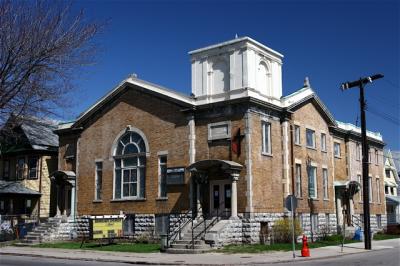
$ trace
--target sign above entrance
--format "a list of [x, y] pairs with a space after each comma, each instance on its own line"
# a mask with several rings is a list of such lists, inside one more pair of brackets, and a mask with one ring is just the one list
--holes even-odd
[[174, 167], [172, 168], [167, 168], [167, 185], [177, 185], [184, 184], [185, 167]]

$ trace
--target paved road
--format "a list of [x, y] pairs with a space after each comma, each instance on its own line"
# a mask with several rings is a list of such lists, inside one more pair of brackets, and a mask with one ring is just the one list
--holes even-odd
[[[348, 266], [377, 266], [381, 265], [388, 266], [399, 266], [400, 254], [398, 248], [393, 248], [391, 249], [387, 249], [365, 253], [341, 256], [335, 258], [304, 261], [298, 261], [287, 263], [274, 263], [273, 265], [281, 266], [286, 265], [318, 265], [331, 266], [335, 265]], [[126, 266], [130, 264], [122, 263], [112, 263], [92, 261], [56, 259], [35, 257], [22, 256], [0, 255], [0, 266], [17, 266], [21, 265], [38, 266], [59, 266], [63, 265], [70, 266], [68, 265], [97, 266]]]
[[400, 251], [396, 247], [391, 249], [387, 249], [376, 251], [369, 252], [365, 253], [355, 254], [326, 259], [320, 259], [311, 261], [307, 261], [286, 263], [281, 263], [273, 264], [278, 266], [289, 265], [304, 265], [311, 266], [315, 265], [331, 266], [335, 265], [348, 266], [377, 266], [381, 265], [388, 266], [400, 266]]
[[127, 266], [130, 264], [123, 263], [107, 262], [89, 261], [79, 260], [75, 260], [57, 259], [37, 257], [19, 256], [4, 255], [0, 255], [0, 266], [17, 266], [21, 265], [38, 266], [70, 266], [74, 265], [91, 266]]

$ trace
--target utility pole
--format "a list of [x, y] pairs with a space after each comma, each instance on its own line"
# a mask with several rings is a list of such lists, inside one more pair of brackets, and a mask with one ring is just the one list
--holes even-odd
[[365, 249], [370, 250], [371, 248], [371, 240], [370, 221], [369, 188], [369, 173], [368, 175], [369, 167], [369, 151], [366, 133], [366, 126], [365, 107], [366, 105], [364, 95], [364, 88], [365, 84], [372, 83], [372, 81], [378, 79], [383, 78], [383, 74], [378, 74], [371, 76], [358, 79], [360, 80], [350, 82], [346, 82], [341, 85], [341, 88], [343, 91], [354, 87], [359, 87], [360, 93], [360, 100], [361, 124], [362, 146], [362, 163], [363, 185], [363, 201], [364, 239]]

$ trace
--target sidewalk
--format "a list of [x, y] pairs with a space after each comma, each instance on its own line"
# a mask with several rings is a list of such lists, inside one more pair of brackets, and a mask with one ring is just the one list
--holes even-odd
[[[256, 254], [225, 254], [219, 253], [189, 254], [141, 253], [111, 252], [47, 248], [42, 248], [20, 247], [9, 246], [0, 248], [0, 254], [30, 256], [76, 260], [111, 262], [123, 262], [132, 264], [181, 265], [217, 265], [226, 264], [230, 265], [239, 264], [263, 264], [293, 261], [292, 252], [272, 252]], [[371, 251], [392, 248], [398, 248], [400, 245], [400, 239], [391, 239], [393, 240], [373, 241], [372, 246], [374, 250], [368, 251], [364, 250], [364, 244], [360, 243], [346, 244], [342, 253], [340, 246], [333, 246], [311, 249], [311, 257], [307, 258], [297, 257], [293, 260], [310, 260], [334, 257]], [[300, 256], [300, 251], [296, 251], [296, 256]]]

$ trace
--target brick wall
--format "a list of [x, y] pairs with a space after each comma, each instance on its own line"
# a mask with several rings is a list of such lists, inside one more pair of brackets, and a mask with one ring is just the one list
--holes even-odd
[[[154, 213], [188, 208], [189, 201], [188, 196], [188, 176], [186, 176], [186, 185], [168, 186], [168, 201], [157, 201], [158, 189], [158, 151], [168, 151], [168, 167], [184, 167], [189, 165], [188, 152], [189, 148], [188, 140], [189, 132], [185, 115], [180, 111], [180, 107], [154, 97], [136, 92], [132, 90], [128, 90], [115, 101], [107, 106], [101, 113], [94, 117], [85, 125], [80, 137], [77, 155], [79, 159], [78, 169], [78, 215], [97, 214], [117, 214], [122, 210], [128, 213]], [[113, 201], [113, 181], [114, 163], [111, 149], [117, 135], [127, 127], [128, 124], [139, 129], [143, 132], [149, 143], [149, 155], [146, 159], [146, 189], [145, 200], [137, 201]], [[95, 160], [103, 160], [103, 182], [102, 201], [94, 203]]]

